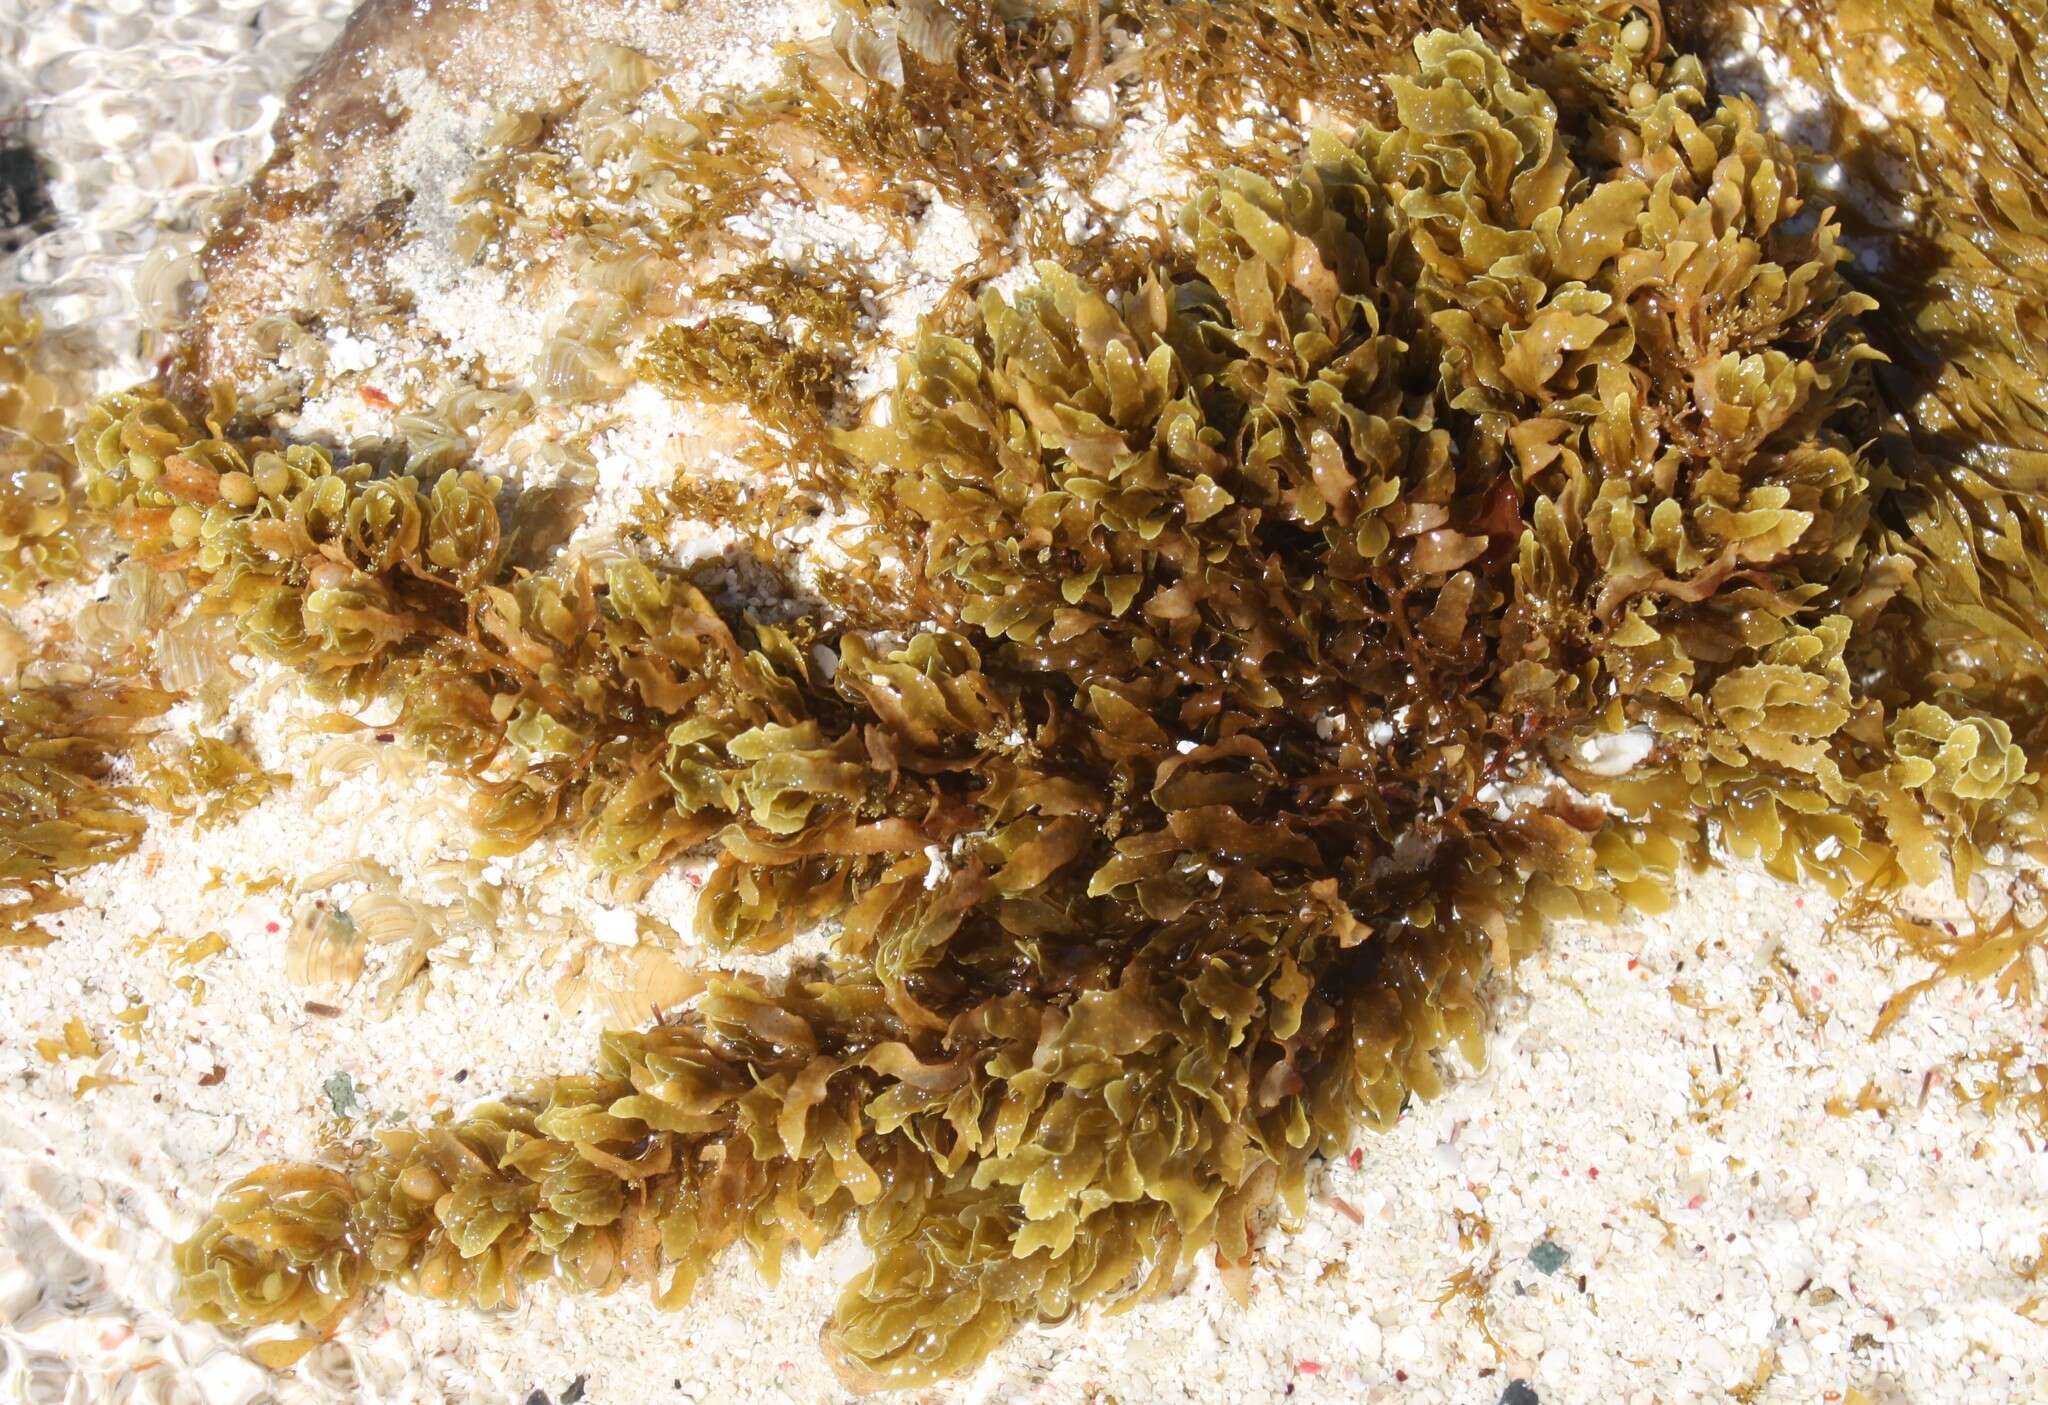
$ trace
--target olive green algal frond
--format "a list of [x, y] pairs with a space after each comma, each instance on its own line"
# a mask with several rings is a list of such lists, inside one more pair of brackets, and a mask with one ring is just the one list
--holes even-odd
[[[1429, 32], [1355, 141], [1319, 135], [1285, 182], [1225, 170], [1188, 205], [1174, 252], [1147, 276], [1099, 288], [1050, 263], [1014, 298], [985, 297], [972, 338], [924, 334], [903, 362], [888, 423], [834, 441], [887, 489], [935, 608], [923, 629], [860, 633], [823, 614], [776, 626], [720, 609], [684, 577], [631, 562], [508, 569], [492, 482], [464, 469], [395, 475], [189, 425], [161, 401], [114, 401], [80, 440], [90, 493], [144, 556], [184, 572], [248, 646], [360, 692], [402, 685], [407, 738], [477, 776], [486, 852], [575, 824], [599, 863], [630, 878], [697, 844], [715, 854], [696, 933], [712, 951], [771, 951], [825, 918], [839, 924], [831, 956], [777, 981], [727, 976], [663, 1025], [607, 1035], [598, 1067], [419, 1130], [387, 1131], [349, 1168], [265, 1167], [232, 1189], [178, 1258], [195, 1311], [210, 1322], [330, 1327], [375, 1283], [493, 1306], [550, 1277], [596, 1292], [645, 1281], [671, 1306], [738, 1240], [765, 1270], [854, 1224], [875, 1255], [841, 1300], [827, 1344], [858, 1385], [910, 1385], [969, 1367], [1016, 1326], [1157, 1291], [1201, 1248], [1241, 1265], [1267, 1206], [1299, 1212], [1311, 1163], [1438, 1089], [1445, 1050], [1480, 1058], [1480, 983], [1554, 916], [1661, 906], [1678, 867], [1721, 848], [1836, 887], [1879, 892], [2034, 832], [2042, 782], [1988, 681], [1909, 665], [1966, 621], [1901, 586], [1898, 509], [1918, 489], [1868, 454], [1872, 362], [1834, 221], [1803, 206], [1796, 155], [1636, 18], [1599, 8], [1581, 57], [1535, 45], [1522, 72], [1472, 33]], [[1548, 777], [1547, 799], [1504, 800], [1501, 783]], [[1575, 96], [1570, 123], [1531, 72]]]
[[634, 366], [635, 374], [672, 395], [749, 407], [758, 426], [778, 437], [777, 454], [818, 456], [836, 391], [858, 347], [865, 288], [859, 277], [836, 265], [805, 269], [765, 259], [700, 286], [692, 296], [701, 304], [720, 309], [698, 323], [666, 325], [646, 342]]
[[137, 749], [133, 757], [139, 774], [138, 789], [154, 808], [175, 817], [209, 825], [234, 819], [262, 802], [287, 778], [264, 770], [242, 747], [225, 738], [199, 736], [183, 746], [159, 737]]
[[1878, 377], [1890, 418], [1878, 427], [1877, 453], [1907, 483], [1882, 539], [1878, 587], [1901, 595], [1913, 620], [1914, 667], [1975, 707], [2001, 717], [2037, 757], [2048, 743], [2048, 505], [2040, 492], [2048, 462], [2048, 75], [2041, 62], [2048, 26], [2039, 6], [1980, 0], [1908, 0], [1886, 5], [1820, 6], [1797, 0], [1758, 15], [1795, 77], [1900, 116], [1882, 124], [1863, 123], [1832, 99], [1823, 109], [1850, 188], [1864, 192], [1848, 216], [1862, 256], [1854, 276], [1881, 304], [1868, 320], [1870, 336], [1892, 359]]
[[103, 686], [88, 688], [25, 687], [0, 696], [0, 947], [46, 945], [55, 937], [35, 919], [70, 906], [59, 880], [132, 851], [144, 831], [138, 794], [116, 780], [116, 759], [138, 739], [144, 723], [164, 713], [174, 696], [143, 687]]
[[83, 570], [83, 555], [70, 529], [74, 512], [64, 410], [66, 388], [39, 364], [40, 320], [26, 311], [19, 293], [0, 298], [0, 603], [12, 603], [41, 582], [77, 577]]
[[[1518, 6], [1511, 0], [1400, 0], [1396, 3], [1360, 5], [1328, 0], [1116, 0], [1114, 15], [1144, 40], [1116, 69], [1129, 65], [1156, 79], [1172, 116], [1197, 128], [1202, 151], [1222, 159], [1253, 160], [1278, 175], [1285, 159], [1267, 143], [1226, 143], [1222, 128], [1248, 119], [1284, 148], [1290, 144], [1286, 117], [1304, 103], [1312, 104], [1320, 123], [1348, 130], [1364, 122], [1392, 123], [1390, 80], [1406, 68], [1414, 40], [1433, 29], [1475, 28], [1488, 40], [1530, 42], [1537, 27], [1532, 11], [1549, 11], [1550, 6]], [[1594, 7], [1574, 4], [1566, 24], [1581, 25]]]

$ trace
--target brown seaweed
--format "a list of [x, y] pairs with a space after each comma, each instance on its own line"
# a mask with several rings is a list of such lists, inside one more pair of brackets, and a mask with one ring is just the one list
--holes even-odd
[[[266, 435], [224, 395], [193, 407], [146, 388], [99, 403], [67, 451], [18, 306], [0, 316], [0, 546], [11, 591], [78, 569], [73, 466], [89, 517], [195, 596], [186, 623], [293, 667], [336, 696], [396, 700], [403, 741], [474, 779], [479, 854], [569, 829], [622, 882], [644, 882], [687, 849], [712, 855], [695, 934], [707, 951], [771, 952], [823, 920], [838, 924], [831, 955], [775, 981], [669, 972], [662, 989], [702, 993], [652, 1028], [606, 1034], [596, 1066], [419, 1128], [387, 1129], [343, 1167], [267, 1166], [240, 1181], [177, 1256], [189, 1305], [207, 1322], [330, 1331], [378, 1284], [492, 1308], [546, 1279], [596, 1293], [639, 1282], [679, 1306], [715, 1256], [743, 1242], [764, 1271], [852, 1225], [874, 1252], [837, 1307], [826, 1346], [855, 1385], [909, 1385], [967, 1368], [1016, 1327], [1161, 1291], [1198, 1250], [1241, 1270], [1260, 1215], [1299, 1214], [1311, 1165], [1440, 1087], [1447, 1051], [1481, 1058], [1482, 984], [1556, 917], [1659, 907], [1681, 865], [1731, 853], [1884, 906], [1893, 891], [2043, 852], [2048, 394], [2041, 357], [2048, 157], [2036, 14], [1985, 0], [1784, 10], [1842, 43], [1850, 85], [1931, 84], [1957, 138], [1901, 129], [1833, 154], [1914, 218], [1891, 227], [1813, 199], [1814, 165], [1674, 45], [1712, 17], [1650, 4], [1126, 4], [1068, 12], [976, 1], [860, 6], [767, 97], [644, 121], [628, 109], [653, 76], [635, 54], [605, 49], [563, 113], [511, 113], [465, 203], [464, 247], [480, 258], [521, 218], [520, 182], [575, 195], [572, 158], [628, 147], [667, 224], [648, 232], [581, 224], [585, 253], [624, 268], [682, 256], [772, 184], [908, 212], [924, 182], [1048, 264], [1016, 295], [952, 304], [904, 357], [887, 424], [846, 430], [827, 410], [858, 322], [856, 285], [764, 264], [696, 291], [775, 313], [663, 330], [634, 369], [616, 355], [637, 273], [585, 301], [542, 355], [543, 391], [580, 400], [641, 374], [676, 392], [744, 403], [807, 476], [867, 508], [872, 542], [823, 609], [769, 621], [718, 602], [686, 574], [634, 560], [525, 559], [517, 504], [450, 439], [357, 458]], [[16, 691], [0, 707], [0, 943], [40, 942], [66, 875], [133, 849], [148, 794], [177, 811], [255, 803], [269, 781], [226, 742], [139, 746], [169, 694], [105, 686]], [[1028, 208], [1034, 177], [1084, 188], [1103, 144], [1070, 114], [1094, 89], [1146, 80], [1202, 125], [1211, 173], [1169, 242], [1072, 245]], [[1892, 924], [1936, 969], [2030, 995], [2039, 906], [2028, 886], [1969, 934]], [[1212, 119], [1270, 108], [1248, 145]], [[126, 786], [118, 756], [167, 762]]]
[[13, 602], [35, 586], [51, 580], [76, 577], [83, 570], [83, 557], [70, 529], [74, 512], [64, 399], [72, 389], [41, 363], [41, 320], [28, 313], [18, 292], [0, 299], [0, 602]]
[[[1921, 485], [1870, 454], [1873, 300], [1851, 284], [1838, 225], [1802, 198], [1801, 157], [1664, 43], [1656, 14], [1542, 9], [1515, 63], [1471, 32], [1425, 32], [1350, 140], [1319, 133], [1281, 179], [1227, 169], [1206, 184], [1156, 268], [1100, 286], [1053, 265], [1014, 298], [983, 297], [972, 336], [923, 335], [902, 365], [889, 423], [832, 438], [909, 535], [933, 613], [921, 629], [850, 629], [828, 612], [779, 626], [722, 610], [685, 578], [636, 563], [508, 571], [492, 483], [457, 467], [417, 479], [198, 428], [148, 399], [111, 405], [80, 446], [92, 494], [142, 553], [186, 576], [249, 645], [358, 691], [403, 686], [409, 738], [481, 776], [478, 817], [491, 847], [512, 848], [567, 822], [620, 874], [645, 874], [690, 845], [714, 852], [697, 934], [711, 949], [771, 950], [826, 916], [841, 926], [830, 960], [774, 983], [723, 976], [667, 1023], [606, 1036], [598, 1067], [425, 1129], [388, 1131], [348, 1170], [267, 1167], [233, 1189], [179, 1259], [196, 1312], [212, 1322], [329, 1327], [375, 1281], [492, 1307], [548, 1276], [598, 1293], [633, 1280], [680, 1304], [713, 1256], [743, 1240], [764, 1269], [853, 1223], [875, 1254], [838, 1306], [827, 1344], [855, 1383], [909, 1385], [966, 1367], [1018, 1325], [1156, 1292], [1197, 1249], [1243, 1263], [1254, 1217], [1276, 1202], [1298, 1213], [1310, 1164], [1439, 1086], [1445, 1049], [1480, 1057], [1480, 984], [1551, 916], [1660, 905], [1677, 866], [1726, 849], [1786, 874], [1878, 891], [2030, 837], [2042, 780], [2000, 680], [2030, 687], [2011, 652], [1961, 673], [1913, 666], [1967, 624], [1901, 545]], [[871, 88], [890, 71], [871, 45], [846, 67]], [[1502, 783], [1548, 777], [1539, 799], [1505, 800]]]
[[137, 793], [117, 780], [117, 759], [139, 737], [143, 723], [165, 712], [173, 698], [153, 689], [109, 685], [90, 688], [29, 687], [0, 696], [0, 946], [43, 946], [55, 938], [37, 919], [72, 905], [59, 880], [131, 851], [145, 830]]

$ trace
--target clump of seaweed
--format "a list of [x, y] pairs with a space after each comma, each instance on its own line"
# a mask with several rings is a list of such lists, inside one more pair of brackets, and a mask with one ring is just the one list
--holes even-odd
[[706, 306], [735, 303], [748, 310], [719, 311], [699, 323], [667, 325], [646, 342], [634, 366], [635, 374], [673, 395], [746, 405], [761, 427], [778, 437], [780, 454], [818, 455], [833, 401], [858, 342], [863, 287], [859, 279], [838, 266], [801, 270], [773, 260], [761, 260], [696, 289], [695, 298]]
[[1104, 77], [1099, 8], [1008, 3], [1001, 0], [862, 0], [844, 9], [830, 39], [795, 58], [779, 105], [791, 115], [789, 125], [872, 185], [874, 197], [901, 202], [917, 184], [934, 187], [986, 226], [1001, 229], [1013, 226], [1036, 176], [1051, 169], [1099, 169], [1108, 152], [1096, 133], [1066, 119], [1073, 102]]
[[1905, 1015], [1915, 1000], [1944, 980], [1991, 980], [1998, 996], [2031, 1002], [2036, 993], [2035, 959], [2048, 937], [2048, 918], [2038, 873], [2022, 872], [2008, 885], [1999, 910], [1975, 912], [1967, 930], [1958, 931], [1953, 923], [1921, 921], [1878, 906], [1863, 918], [1882, 923], [1887, 935], [1903, 950], [1931, 964], [1931, 973], [1895, 992], [1882, 1006], [1872, 1037], [1883, 1033]]
[[[763, 258], [696, 288], [693, 300], [717, 311], [697, 322], [667, 324], [646, 341], [635, 361], [634, 374], [672, 396], [726, 409], [745, 418], [730, 454], [747, 472], [720, 472], [702, 463], [686, 463], [669, 486], [649, 495], [641, 521], [652, 536], [677, 517], [735, 530], [763, 564], [776, 561], [782, 535], [848, 503], [864, 511], [871, 523], [898, 515], [888, 491], [849, 458], [834, 431], [853, 415], [843, 393], [850, 370], [880, 343], [867, 309], [872, 285], [836, 261], [803, 268]], [[862, 590], [878, 608], [866, 614], [897, 623], [908, 618], [909, 582], [868, 569]], [[873, 567], [872, 532], [844, 532], [846, 550]]]
[[235, 819], [263, 801], [285, 779], [264, 769], [243, 748], [227, 738], [200, 735], [183, 746], [162, 735], [137, 748], [133, 756], [139, 791], [157, 810], [207, 826]]
[[142, 554], [178, 570], [249, 645], [358, 692], [402, 686], [406, 738], [477, 775], [486, 853], [572, 823], [599, 862], [629, 880], [700, 844], [716, 855], [695, 922], [711, 951], [771, 951], [828, 916], [841, 928], [829, 960], [774, 981], [720, 975], [669, 1021], [605, 1037], [598, 1066], [426, 1128], [384, 1132], [347, 1170], [268, 1166], [237, 1185], [178, 1258], [195, 1312], [210, 1322], [330, 1327], [375, 1282], [492, 1307], [546, 1277], [596, 1292], [639, 1281], [679, 1305], [713, 1256], [742, 1240], [764, 1270], [854, 1224], [875, 1254], [838, 1305], [827, 1346], [858, 1385], [911, 1385], [967, 1367], [1016, 1326], [1158, 1291], [1197, 1250], [1243, 1265], [1258, 1214], [1300, 1210], [1310, 1164], [1440, 1087], [1445, 1052], [1480, 1058], [1482, 981], [1554, 916], [1660, 906], [1678, 866], [1726, 850], [1845, 889], [1969, 871], [2028, 832], [2043, 797], [2023, 733], [1989, 695], [1998, 672], [1915, 668], [1919, 649], [1967, 627], [1939, 596], [1902, 590], [1910, 483], [1867, 455], [1872, 352], [1836, 223], [1803, 203], [1798, 155], [1663, 43], [1661, 21], [1603, 7], [1574, 16], [1582, 44], [1533, 44], [1516, 66], [1472, 32], [1429, 31], [1352, 140], [1319, 133], [1284, 182], [1227, 169], [1197, 195], [1160, 267], [1110, 287], [1049, 263], [1014, 297], [984, 296], [971, 338], [926, 333], [903, 361], [888, 423], [834, 436], [907, 532], [929, 615], [855, 630], [828, 612], [775, 624], [719, 608], [683, 576], [630, 561], [510, 571], [490, 482], [457, 466], [421, 478], [195, 428], [160, 400], [114, 401], [80, 441], [91, 493]]
[[[790, 205], [833, 208], [884, 221], [904, 237], [934, 193], [964, 211], [993, 259], [1013, 234], [1044, 253], [1029, 206], [1056, 172], [1066, 190], [1085, 191], [1113, 150], [1099, 131], [1073, 119], [1074, 104], [1093, 89], [1109, 90], [1099, 13], [979, 0], [858, 1], [841, 7], [831, 34], [790, 53], [781, 78], [763, 93], [717, 93], [686, 109], [646, 59], [621, 48], [598, 46], [584, 79], [546, 112], [506, 112], [485, 137], [486, 155], [453, 199], [462, 212], [456, 249], [465, 256], [510, 268], [517, 250], [546, 237], [551, 256], [585, 272], [585, 281], [653, 305], [670, 305], [698, 257], [735, 252], [755, 256], [751, 267], [720, 281], [732, 295], [782, 317], [797, 290], [787, 267], [759, 257], [762, 243], [736, 216], [771, 222]], [[670, 333], [654, 359], [673, 363], [670, 380], [716, 391], [720, 361], [759, 361], [780, 387], [793, 369], [786, 338], [722, 317], [700, 338]], [[555, 336], [543, 378], [593, 354], [582, 338]], [[841, 301], [850, 283], [843, 270], [814, 270], [808, 280]], [[687, 341], [724, 344], [726, 356], [699, 361]]]
[[[654, 830], [640, 830], [640, 804], [676, 715], [712, 690], [703, 673], [719, 661], [745, 666], [749, 652], [694, 585], [626, 558], [599, 569], [583, 559], [565, 559], [543, 574], [509, 565], [496, 481], [465, 467], [378, 475], [370, 462], [336, 463], [323, 449], [260, 438], [228, 439], [218, 418], [196, 426], [165, 399], [124, 393], [95, 405], [77, 440], [88, 495], [140, 560], [188, 580], [199, 617], [228, 621], [243, 649], [305, 670], [339, 695], [400, 699], [395, 733], [430, 757], [479, 777], [475, 809], [484, 852], [510, 852], [571, 813], [586, 823], [598, 854], [615, 867], [639, 870], [712, 832], [702, 824], [652, 818]], [[794, 652], [786, 636], [763, 627], [767, 647]]]
[[146, 826], [137, 812], [140, 796], [116, 778], [116, 761], [137, 737], [142, 724], [164, 713], [173, 699], [161, 691], [135, 686], [104, 686], [85, 688], [28, 687], [0, 696], [0, 946], [43, 946], [56, 938], [35, 919], [73, 905], [61, 890], [60, 879], [132, 851]]
[[1729, 10], [1690, 6], [1683, 17], [1704, 43], [1722, 43], [1737, 24], [1761, 28], [1766, 44], [1822, 102], [1815, 116], [1846, 193], [1844, 224], [1861, 255], [1850, 277], [1876, 297], [1867, 335], [1890, 358], [1875, 380], [1884, 415], [1873, 427], [1878, 456], [1903, 481], [1880, 583], [1904, 597], [1915, 623], [1916, 668], [1938, 673], [1955, 693], [2005, 722], [2032, 755], [2048, 743], [2047, 509], [2038, 492], [2040, 463], [2048, 448], [2048, 93], [2038, 61], [2048, 30], [2039, 7], [1988, 0], [1927, 0], [1845, 9], [1788, 0]]
[[68, 531], [73, 514], [63, 386], [36, 363], [42, 328], [40, 319], [26, 311], [19, 293], [0, 298], [0, 601], [16, 601], [33, 586], [49, 580], [76, 577], [83, 569], [83, 557]]
[[[1134, 41], [1125, 56], [1111, 63], [1110, 72], [1137, 71], [1157, 81], [1173, 116], [1198, 124], [1209, 150], [1241, 164], [1248, 158], [1274, 163], [1261, 174], [1281, 173], [1274, 149], [1290, 147], [1287, 119], [1306, 103], [1314, 108], [1317, 125], [1347, 131], [1366, 121], [1392, 124], [1390, 77], [1401, 72], [1414, 40], [1431, 29], [1473, 26], [1488, 42], [1527, 41], [1547, 6], [1518, 6], [1498, 0], [1463, 3], [1428, 0], [1386, 6], [1358, 6], [1315, 0], [1271, 4], [1253, 0], [1118, 0], [1111, 12], [1118, 28], [1130, 30]], [[1222, 127], [1245, 120], [1244, 114], [1262, 114], [1251, 119], [1267, 140], [1225, 143]], [[1597, 20], [1596, 6], [1574, 5], [1554, 14], [1566, 26], [1583, 25]]]

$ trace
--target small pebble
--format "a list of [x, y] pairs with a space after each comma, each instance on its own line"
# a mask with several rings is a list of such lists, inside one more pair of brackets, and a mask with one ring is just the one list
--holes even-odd
[[336, 1072], [328, 1077], [323, 1084], [323, 1089], [336, 1116], [349, 1116], [359, 1105], [354, 1082], [347, 1072]]
[[1520, 1379], [1514, 1379], [1508, 1384], [1499, 1399], [1499, 1405], [1540, 1405], [1538, 1394], [1528, 1383]]
[[1569, 1260], [1569, 1251], [1546, 1239], [1537, 1242], [1529, 1251], [1528, 1260], [1538, 1271], [1546, 1275], [1553, 1275]]
[[[0, 148], [0, 231], [13, 231], [34, 225], [50, 212], [47, 171], [33, 151], [26, 146], [8, 145]], [[0, 236], [0, 249], [12, 249], [17, 242], [17, 238]]]

